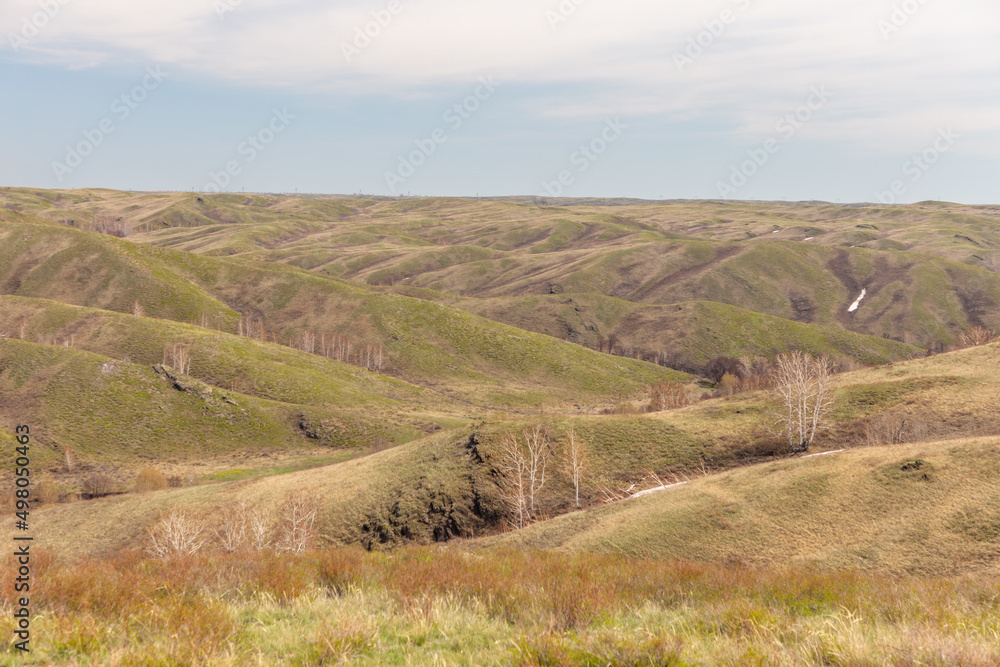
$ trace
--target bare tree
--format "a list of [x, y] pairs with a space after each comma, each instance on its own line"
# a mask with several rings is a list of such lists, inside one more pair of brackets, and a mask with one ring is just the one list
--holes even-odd
[[316, 337], [314, 333], [306, 331], [302, 333], [301, 340], [300, 349], [305, 352], [314, 354], [316, 345]]
[[164, 346], [163, 361], [163, 365], [171, 368], [181, 373], [189, 374], [190, 370], [190, 350], [187, 346], [176, 344]]
[[575, 430], [571, 428], [568, 435], [568, 442], [567, 455], [569, 469], [574, 486], [575, 496], [575, 507], [580, 508], [579, 492], [581, 479], [587, 468], [586, 454], [579, 440], [575, 434]]
[[160, 518], [149, 531], [150, 545], [147, 551], [154, 556], [161, 558], [165, 558], [176, 555], [188, 555], [196, 553], [206, 543], [202, 521], [190, 510], [178, 508], [169, 512]]
[[675, 381], [669, 381], [665, 380], [651, 386], [650, 391], [650, 402], [648, 408], [649, 412], [654, 412], [683, 407], [691, 404], [691, 399], [683, 383]]
[[535, 514], [535, 497], [544, 485], [546, 481], [546, 471], [551, 448], [548, 436], [543, 426], [538, 424], [524, 430], [524, 436], [528, 452], [528, 493], [530, 514], [533, 518]]
[[832, 405], [829, 393], [832, 372], [829, 360], [824, 357], [815, 358], [798, 350], [779, 356], [776, 361], [775, 380], [775, 389], [782, 401], [782, 409], [779, 421], [780, 433], [786, 437], [793, 453], [806, 452], [811, 445], [823, 418]]
[[242, 316], [238, 323], [238, 334], [247, 337], [267, 341], [267, 334], [263, 319], [259, 317], [251, 316]]
[[906, 420], [903, 416], [884, 413], [869, 419], [865, 424], [865, 434], [867, 446], [878, 446], [899, 444], [903, 442], [907, 424]]
[[499, 468], [504, 481], [502, 493], [504, 500], [512, 514], [516, 518], [518, 528], [523, 528], [526, 522], [528, 510], [527, 504], [526, 475], [528, 465], [526, 455], [515, 433], [507, 433], [502, 436], [500, 444], [500, 461]]
[[64, 450], [64, 464], [67, 473], [72, 473], [76, 466], [77, 462], [77, 457], [74, 449], [67, 446]]

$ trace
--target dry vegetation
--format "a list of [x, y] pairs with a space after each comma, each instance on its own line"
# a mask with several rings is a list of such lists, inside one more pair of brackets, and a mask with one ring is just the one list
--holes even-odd
[[[353, 549], [278, 555], [244, 551], [226, 555], [192, 555], [150, 560], [135, 552], [68, 564], [37, 558], [36, 649], [26, 664], [69, 665], [83, 662], [105, 665], [155, 664], [248, 665], [364, 664], [679, 665], [708, 664], [759, 665], [957, 665], [987, 667], [1000, 661], [998, 579], [994, 576], [912, 579], [789, 568], [752, 570], [736, 566], [650, 561], [615, 557], [506, 552], [472, 555], [455, 550], [406, 549], [389, 554], [369, 554]], [[8, 613], [1, 624], [13, 627]]]

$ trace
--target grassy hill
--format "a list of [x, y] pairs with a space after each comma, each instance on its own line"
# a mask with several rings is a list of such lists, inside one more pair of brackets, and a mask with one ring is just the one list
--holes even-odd
[[[293, 265], [323, 275], [375, 286], [425, 288], [451, 295], [494, 300], [488, 311], [500, 321], [514, 321], [500, 299], [557, 293], [601, 295], [637, 303], [668, 305], [700, 300], [722, 303], [776, 317], [900, 340], [923, 347], [951, 345], [957, 332], [976, 324], [1000, 328], [1000, 225], [1000, 212], [994, 207], [970, 207], [932, 202], [896, 207], [730, 202], [634, 203], [606, 206], [568, 200], [565, 207], [518, 201], [439, 199], [373, 201], [343, 198], [129, 193], [105, 191], [41, 192], [9, 190], [0, 193], [9, 215], [71, 221], [83, 228], [99, 220], [120, 218], [136, 241], [209, 255], [231, 255], [254, 261]], [[617, 320], [597, 325], [596, 335], [606, 339], [629, 326]], [[533, 331], [558, 331], [558, 322], [540, 315], [531, 322]], [[855, 314], [846, 311], [864, 288], [868, 296]], [[663, 345], [641, 351], [655, 354]]]
[[[448, 384], [444, 389], [459, 399], [488, 407], [542, 406], [547, 401], [569, 404], [602, 396], [637, 394], [659, 379], [685, 377], [679, 373], [635, 360], [617, 359], [542, 335], [518, 330], [445, 305], [393, 294], [384, 294], [280, 264], [260, 265], [245, 261], [229, 261], [148, 246], [48, 223], [0, 223], [0, 282], [8, 294], [131, 313], [137, 301], [149, 317], [200, 324], [236, 333], [240, 317], [260, 322], [271, 340], [299, 347], [305, 335], [314, 335], [317, 342], [338, 337], [352, 345], [354, 363], [369, 345], [383, 345], [386, 358], [383, 370], [403, 380], [427, 385]], [[44, 335], [61, 340], [68, 339], [75, 325], [68, 321], [61, 331], [51, 318]]]
[[[101, 471], [128, 488], [138, 469], [152, 466], [183, 470], [189, 475], [242, 466], [231, 462], [241, 457], [256, 459], [261, 453], [323, 455], [332, 461], [352, 450], [359, 454], [371, 448], [412, 440], [428, 431], [462, 422], [441, 415], [406, 412], [397, 401], [354, 390], [340, 392], [365, 406], [324, 402], [321, 391], [311, 399], [300, 387], [299, 401], [270, 399], [213, 386], [172, 370], [132, 363], [73, 349], [4, 339], [0, 343], [0, 421], [6, 434], [19, 422], [32, 426], [36, 473], [66, 486], [65, 491], [77, 491], [88, 474]], [[72, 449], [79, 464], [76, 470], [67, 470], [63, 464], [66, 449]], [[6, 448], [2, 459], [12, 467], [14, 448]], [[318, 389], [332, 393], [337, 384], [316, 382]], [[296, 369], [293, 365], [285, 375], [294, 377]]]
[[600, 509], [567, 515], [484, 543], [493, 546], [620, 554], [643, 558], [739, 563], [756, 566], [817, 564], [825, 568], [873, 570], [929, 576], [1000, 570], [1000, 487], [995, 483], [1000, 472], [1000, 438], [973, 439], [872, 448], [744, 468]]
[[[815, 445], [814, 452], [847, 449], [849, 452], [814, 459], [789, 459], [787, 445], [770, 431], [777, 406], [765, 393], [710, 400], [683, 409], [640, 416], [550, 416], [531, 420], [494, 421], [424, 437], [383, 452], [310, 470], [240, 481], [70, 504], [43, 510], [45, 533], [39, 537], [60, 552], [77, 553], [140, 544], [144, 529], [165, 508], [180, 505], [202, 508], [206, 517], [244, 500], [257, 504], [277, 504], [289, 491], [305, 490], [322, 504], [322, 534], [332, 544], [360, 543], [368, 547], [430, 542], [497, 531], [506, 515], [498, 476], [498, 438], [503, 434], [542, 421], [553, 438], [553, 459], [539, 511], [557, 518], [495, 542], [612, 551], [636, 556], [692, 558], [712, 561], [748, 550], [773, 564], [800, 547], [789, 535], [796, 518], [809, 507], [810, 527], [833, 524], [862, 533], [857, 526], [875, 516], [890, 526], [896, 512], [912, 512], [913, 520], [936, 525], [935, 503], [991, 502], [995, 437], [968, 440], [968, 434], [1000, 432], [1000, 393], [996, 392], [1000, 346], [990, 346], [838, 376], [831, 422]], [[699, 480], [657, 496], [559, 517], [573, 508], [574, 497], [565, 462], [566, 434], [571, 426], [582, 443], [590, 464], [580, 497], [589, 506], [600, 505], [606, 491], [649, 486], [651, 471], [665, 481]], [[981, 549], [970, 536], [944, 547], [936, 532], [922, 538], [939, 561], [907, 556], [918, 544], [901, 539], [886, 547], [875, 561], [864, 563], [857, 554], [831, 548], [829, 557], [803, 551], [808, 557], [832, 566], [871, 567], [897, 570], [938, 567], [948, 549], [969, 548], [981, 560]], [[663, 524], [700, 535], [687, 553], [659, 533], [647, 553], [616, 533], [603, 540], [604, 530], [620, 530], [622, 536], [635, 529], [619, 513], [633, 506], [673, 512], [670, 498], [682, 490], [685, 511]], [[864, 426], [881, 415], [905, 420], [904, 440], [910, 444], [865, 449]], [[71, 528], [99, 508], [101, 516], [114, 516], [114, 529], [84, 540]], [[732, 510], [748, 518], [741, 525], [747, 532], [729, 532], [726, 522]], [[916, 477], [901, 469], [897, 481], [891, 466], [921, 459]], [[928, 470], [935, 470], [934, 485], [907, 485]], [[879, 469], [891, 478], [878, 497]], [[852, 502], [852, 491], [871, 493], [859, 504]], [[772, 542], [772, 551], [754, 551], [756, 542]], [[828, 536], [830, 545], [837, 545], [840, 533], [816, 533]], [[812, 473], [822, 464], [822, 485]], [[817, 537], [811, 547], [817, 550], [826, 537]], [[719, 526], [701, 519], [718, 515]], [[718, 510], [724, 491], [731, 499]], [[961, 569], [972, 570], [974, 562], [962, 564]]]

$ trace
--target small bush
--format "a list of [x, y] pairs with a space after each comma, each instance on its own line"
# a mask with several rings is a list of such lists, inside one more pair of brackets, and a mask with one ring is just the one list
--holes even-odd
[[42, 505], [58, 503], [59, 499], [59, 493], [55, 484], [49, 481], [41, 481], [35, 488], [33, 492], [33, 496], [38, 503]]
[[193, 511], [181, 508], [170, 511], [161, 517], [149, 530], [149, 542], [148, 553], [156, 557], [165, 558], [180, 555], [190, 555], [199, 551], [206, 541], [203, 524], [201, 520]]
[[742, 385], [741, 380], [734, 375], [726, 373], [717, 384], [715, 393], [716, 397], [728, 397], [740, 392]]
[[972, 347], [990, 344], [996, 340], [997, 336], [997, 332], [979, 326], [975, 326], [970, 329], [959, 334], [956, 342], [959, 347], [964, 348]]
[[115, 485], [113, 480], [106, 475], [99, 473], [95, 473], [87, 477], [83, 480], [81, 485], [83, 493], [88, 496], [94, 498], [106, 496], [116, 492]]
[[168, 481], [162, 473], [155, 469], [149, 468], [142, 470], [137, 474], [133, 489], [138, 492], [159, 490], [168, 488], [169, 484]]

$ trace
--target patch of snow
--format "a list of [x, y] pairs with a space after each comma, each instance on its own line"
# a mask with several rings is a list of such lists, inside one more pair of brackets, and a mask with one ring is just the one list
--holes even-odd
[[689, 482], [679, 482], [681, 483], [672, 484], [654, 488], [635, 493], [627, 498], [630, 499], [635, 498], [646, 495], [661, 491], [679, 486], [687, 484]]
[[775, 230], [771, 232], [774, 234], [778, 233], [782, 230]]
[[838, 450], [818, 453], [802, 457], [803, 459], [834, 454], [843, 452], [847, 450], [841, 449], [843, 450]]
[[855, 302], [849, 307], [848, 312], [852, 313], [858, 310], [861, 302], [866, 296], [867, 292], [866, 288], [863, 289], [861, 294]]
[[807, 237], [809, 238], [805, 238], [804, 241], [809, 241], [813, 240], [814, 237]]

